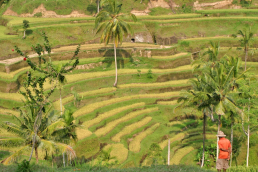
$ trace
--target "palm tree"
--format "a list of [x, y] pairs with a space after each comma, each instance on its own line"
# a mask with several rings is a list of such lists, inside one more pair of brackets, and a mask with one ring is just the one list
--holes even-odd
[[[9, 122], [5, 122], [5, 124], [0, 126], [10, 132], [14, 133], [18, 137], [16, 138], [0, 139], [0, 145], [5, 146], [23, 146], [19, 150], [1, 162], [4, 164], [8, 164], [11, 162], [29, 148], [33, 146], [33, 136], [35, 135], [34, 131], [34, 123], [36, 119], [37, 115], [38, 109], [32, 106], [28, 106], [28, 109], [24, 110], [20, 110], [20, 118], [13, 116], [16, 120], [17, 124]], [[76, 156], [75, 152], [72, 147], [64, 143], [59, 142], [55, 141], [55, 138], [53, 137], [53, 133], [56, 132], [57, 128], [65, 128], [66, 122], [58, 117], [54, 111], [50, 111], [52, 112], [47, 112], [43, 114], [42, 118], [42, 122], [36, 134], [35, 145], [34, 143], [35, 157], [38, 164], [38, 149], [49, 152], [53, 154], [59, 151], [63, 153], [65, 152], [73, 158]]]
[[249, 31], [247, 31], [245, 27], [242, 32], [242, 30], [240, 30], [236, 33], [238, 34], [232, 34], [232, 35], [235, 39], [239, 34], [241, 37], [241, 39], [239, 40], [241, 44], [241, 46], [245, 47], [244, 48], [245, 54], [245, 72], [246, 70], [246, 63], [247, 61], [249, 48], [254, 35], [251, 31], [251, 27], [249, 27]]
[[194, 79], [190, 79], [190, 82], [193, 89], [188, 91], [183, 91], [180, 95], [179, 100], [178, 98], [178, 103], [183, 102], [176, 108], [190, 107], [194, 107], [203, 112], [203, 150], [201, 167], [205, 166], [204, 165], [205, 146], [206, 132], [206, 118], [210, 113], [211, 115], [212, 107], [211, 109], [212, 102], [212, 98], [211, 100], [212, 95], [210, 95], [210, 90], [211, 92], [209, 85], [207, 85], [207, 78], [203, 75], [194, 75], [197, 77]]
[[114, 44], [114, 52], [115, 64], [116, 74], [114, 86], [116, 87], [117, 85], [117, 64], [116, 53], [116, 49], [119, 43], [122, 44], [123, 38], [123, 36], [127, 36], [129, 34], [133, 34], [132, 27], [131, 29], [131, 25], [124, 21], [122, 17], [130, 15], [134, 22], [138, 21], [137, 20], [135, 14], [126, 14], [120, 13], [121, 8], [122, 4], [117, 4], [119, 3], [115, 0], [106, 0], [108, 5], [106, 7], [107, 10], [104, 10], [100, 11], [96, 17], [95, 22], [95, 28], [97, 29], [96, 34], [102, 32], [101, 37], [101, 42], [104, 42], [106, 46], [111, 40]]
[[204, 52], [199, 58], [200, 59], [194, 60], [192, 63], [193, 68], [194, 66], [194, 70], [196, 70], [208, 67], [212, 67], [212, 68], [216, 67], [217, 61], [218, 61], [218, 57], [220, 45], [220, 44], [221, 43], [217, 42], [218, 43], [210, 41], [210, 46], [207, 51]]

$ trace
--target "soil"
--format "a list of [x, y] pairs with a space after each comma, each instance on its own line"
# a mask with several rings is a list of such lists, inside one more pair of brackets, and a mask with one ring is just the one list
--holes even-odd
[[13, 11], [12, 11], [10, 7], [5, 11], [3, 15], [8, 15], [22, 17], [32, 17], [37, 13], [42, 13], [42, 17], [49, 18], [62, 18], [79, 17], [89, 17], [91, 16], [80, 13], [77, 11], [72, 11], [72, 13], [68, 15], [59, 15], [55, 13], [57, 12], [51, 11], [47, 11], [42, 3], [38, 8], [34, 9], [33, 13], [31, 15], [30, 13], [20, 14], [20, 15]]
[[[212, 3], [199, 3], [199, 1], [194, 2], [193, 6], [194, 10], [203, 10], [204, 8], [207, 9], [207, 7], [213, 9], [219, 9], [227, 7], [227, 8], [232, 5], [233, 0], [227, 0], [223, 1], [220, 1]], [[235, 6], [234, 8], [236, 8]]]

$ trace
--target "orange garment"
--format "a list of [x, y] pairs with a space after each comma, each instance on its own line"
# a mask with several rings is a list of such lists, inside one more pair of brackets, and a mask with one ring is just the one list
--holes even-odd
[[230, 147], [231, 149], [231, 144], [229, 140], [225, 138], [222, 137], [218, 142], [219, 148], [220, 150], [219, 157], [217, 158], [222, 159], [228, 159], [229, 155], [229, 152], [222, 151], [221, 148], [226, 149], [224, 150], [229, 150]]

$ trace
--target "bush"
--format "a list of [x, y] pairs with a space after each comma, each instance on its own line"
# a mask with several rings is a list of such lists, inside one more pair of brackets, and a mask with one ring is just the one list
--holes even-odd
[[150, 68], [147, 74], [147, 78], [148, 78], [152, 79], [153, 77], [152, 70]]
[[7, 26], [8, 20], [1, 17], [0, 18], [0, 25], [5, 26]]
[[34, 17], [42, 17], [42, 13], [40, 12], [36, 13], [35, 12]]
[[24, 159], [19, 165], [18, 163], [18, 167], [16, 171], [17, 172], [32, 172], [30, 164], [30, 162]]
[[227, 170], [227, 172], [257, 172], [258, 171], [258, 167], [254, 167], [250, 166], [248, 167], [239, 166], [235, 167], [232, 167]]
[[240, 3], [242, 7], [249, 7], [251, 5], [252, 1], [246, 0], [241, 0]]
[[182, 41], [181, 40], [180, 45], [184, 47], [189, 47], [190, 43], [187, 41]]

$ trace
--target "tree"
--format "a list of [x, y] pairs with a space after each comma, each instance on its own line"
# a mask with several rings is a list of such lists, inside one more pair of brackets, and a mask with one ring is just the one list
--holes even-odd
[[[233, 66], [233, 82], [232, 91], [237, 91], [239, 87], [239, 86], [238, 82], [244, 78], [243, 74], [242, 72], [242, 76], [240, 75], [241, 63], [241, 58], [239, 57], [231, 57], [225, 56], [221, 61], [225, 67], [228, 73], [231, 69]], [[231, 112], [227, 113], [229, 117], [229, 121], [231, 121], [231, 140], [232, 150], [233, 148], [233, 127], [235, 123], [235, 122], [239, 116], [239, 115], [230, 111]], [[231, 150], [230, 162], [230, 166], [231, 166], [232, 160], [232, 152]]]
[[59, 124], [58, 125], [63, 127], [61, 128], [55, 129], [55, 130], [52, 134], [54, 138], [54, 140], [64, 143], [69, 144], [71, 141], [72, 139], [75, 143], [78, 140], [77, 135], [75, 131], [76, 128], [80, 126], [76, 124], [75, 125], [74, 120], [73, 113], [69, 110], [65, 110], [64, 114], [60, 116]]
[[[204, 73], [200, 74], [196, 74], [194, 79], [190, 79], [190, 82], [193, 90], [188, 91], [186, 92], [182, 92], [181, 96], [178, 100], [179, 104], [181, 102], [183, 103], [178, 107], [195, 107], [200, 111], [202, 111], [203, 115], [203, 147], [201, 168], [202, 167], [204, 166], [205, 156], [205, 144], [206, 132], [205, 134], [206, 128], [206, 120], [207, 116], [209, 116], [213, 119], [213, 105], [214, 101], [212, 98], [212, 94], [210, 94], [213, 90], [213, 89], [209, 84], [210, 80], [209, 82], [207, 75], [206, 77]], [[208, 69], [212, 68], [213, 69], [218, 66], [218, 61], [217, 63], [219, 51], [219, 43], [211, 42], [210, 43], [210, 48], [200, 56], [198, 60], [193, 61], [192, 64], [194, 67], [194, 71], [198, 73], [200, 69], [204, 71], [209, 71]]]
[[249, 164], [249, 158], [250, 138], [250, 133], [257, 130], [257, 104], [257, 88], [256, 90], [257, 84], [257, 79], [251, 75], [244, 80], [241, 80], [241, 82], [239, 82], [239, 89], [241, 92], [241, 96], [239, 100], [238, 98], [238, 104], [242, 106], [243, 106], [242, 121], [242, 129], [244, 133], [247, 137], [247, 150], [246, 165], [248, 168]]
[[26, 31], [30, 26], [29, 25], [29, 21], [27, 20], [23, 20], [23, 24], [24, 34], [23, 39], [27, 38], [26, 37]]
[[[66, 128], [66, 121], [62, 118], [58, 118], [58, 115], [53, 111], [46, 111], [42, 116], [41, 124], [39, 128], [35, 134], [34, 131], [34, 124], [36, 120], [38, 111], [38, 107], [34, 107], [32, 104], [23, 108], [19, 108], [20, 113], [20, 117], [13, 116], [17, 123], [17, 124], [9, 122], [5, 122], [1, 127], [5, 129], [10, 132], [14, 133], [18, 138], [13, 138], [1, 140], [0, 145], [9, 147], [16, 146], [23, 146], [19, 150], [1, 162], [4, 164], [7, 164], [14, 160], [17, 157], [22, 154], [23, 151], [25, 151], [34, 144], [35, 153], [35, 157], [38, 164], [38, 150], [40, 149], [44, 151], [47, 151], [53, 154], [56, 153], [56, 150], [68, 153], [73, 159], [76, 155], [72, 147], [66, 144], [60, 142], [56, 142], [53, 133], [57, 132], [61, 128]], [[33, 135], [36, 134], [35, 144], [33, 142]]]
[[115, 65], [116, 73], [114, 87], [118, 86], [117, 85], [117, 68], [116, 49], [118, 45], [118, 44], [122, 44], [123, 38], [123, 36], [127, 36], [129, 33], [133, 35], [133, 31], [130, 25], [121, 18], [129, 15], [136, 23], [137, 20], [135, 15], [131, 13], [130, 14], [126, 14], [120, 13], [122, 5], [123, 4], [117, 4], [119, 3], [115, 0], [107, 0], [107, 4], [106, 9], [108, 10], [104, 10], [100, 11], [96, 17], [95, 22], [96, 34], [102, 32], [101, 37], [101, 43], [104, 42], [106, 46], [111, 40], [114, 44], [114, 51]]
[[208, 78], [203, 75], [195, 75], [195, 79], [190, 79], [191, 87], [192, 85], [192, 90], [184, 91], [182, 91], [179, 98], [178, 99], [178, 103], [182, 103], [176, 108], [193, 107], [195, 107], [196, 108], [203, 113], [203, 148], [202, 159], [201, 168], [202, 166], [203, 168], [205, 159], [204, 160], [205, 154], [205, 146], [206, 132], [205, 134], [206, 128], [205, 129], [206, 123], [206, 116], [211, 113], [212, 98], [211, 100], [212, 95], [210, 95], [210, 88], [207, 84], [208, 81], [206, 79]]
[[241, 30], [238, 31], [237, 34], [233, 34], [231, 35], [235, 38], [237, 38], [238, 35], [241, 36], [241, 39], [239, 40], [241, 44], [241, 46], [245, 47], [244, 48], [245, 56], [245, 72], [246, 70], [246, 64], [248, 57], [248, 53], [250, 46], [251, 42], [253, 39], [254, 34], [251, 32], [251, 28], [250, 26], [248, 32], [246, 28], [243, 29], [243, 31]]
[[[205, 151], [205, 130], [206, 116], [210, 115], [212, 117], [214, 112], [219, 116], [218, 127], [218, 132], [220, 129], [220, 116], [225, 114], [229, 112], [235, 114], [240, 114], [241, 110], [236, 106], [235, 97], [240, 93], [232, 91], [235, 91], [237, 87], [237, 82], [244, 77], [244, 73], [239, 74], [239, 69], [241, 64], [239, 58], [230, 57], [226, 56], [219, 61], [217, 59], [219, 44], [212, 44], [213, 48], [204, 53], [204, 55], [208, 54], [208, 62], [203, 60], [204, 56], [200, 57], [203, 59], [198, 62], [195, 62], [192, 64], [197, 65], [194, 69], [201, 69], [202, 73], [195, 75], [195, 79], [190, 80], [193, 90], [186, 91], [182, 92], [181, 96], [178, 100], [178, 102], [184, 101], [180, 106], [184, 107], [189, 106], [195, 107], [203, 112], [204, 116], [203, 129], [203, 151], [202, 166], [203, 166]], [[217, 156], [218, 154], [218, 147], [217, 149]], [[233, 131], [232, 134], [233, 137]]]
[[[63, 74], [68, 72], [74, 69], [79, 63], [78, 57], [77, 56], [80, 50], [80, 46], [78, 46], [73, 56], [70, 61], [57, 70], [57, 67], [52, 63], [50, 55], [51, 53], [51, 47], [48, 38], [44, 32], [42, 34], [45, 42], [43, 46], [39, 44], [32, 46], [32, 50], [34, 50], [38, 55], [38, 63], [31, 61], [29, 57], [25, 54], [16, 46], [15, 47], [17, 53], [24, 57], [24, 59], [32, 69], [28, 74], [26, 80], [23, 84], [25, 91], [19, 91], [25, 97], [26, 101], [25, 106], [30, 105], [37, 110], [36, 117], [34, 123], [34, 132], [30, 157], [29, 156], [29, 161], [31, 160], [34, 148], [35, 148], [36, 140], [38, 131], [41, 126], [42, 118], [42, 114], [45, 113], [46, 107], [49, 103], [48, 99], [58, 85], [58, 81], [65, 79]], [[52, 86], [50, 91], [46, 91], [44, 88], [44, 84], [48, 79]], [[48, 62], [44, 56], [44, 52], [48, 52], [49, 60]]]

